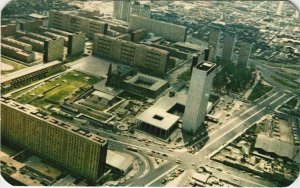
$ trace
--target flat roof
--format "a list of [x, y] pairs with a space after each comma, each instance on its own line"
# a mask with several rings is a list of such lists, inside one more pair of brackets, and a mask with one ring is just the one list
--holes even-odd
[[169, 113], [165, 110], [161, 108], [155, 107], [151, 107], [136, 117], [139, 120], [143, 122], [159, 128], [165, 130], [169, 130], [180, 118], [180, 117]]
[[107, 153], [106, 164], [110, 166], [118, 169], [122, 171], [127, 171], [133, 163], [134, 159], [134, 158], [129, 155], [124, 156], [118, 153], [111, 150], [107, 150]]
[[33, 13], [29, 14], [30, 17], [38, 19], [44, 19], [49, 18], [47, 16], [35, 13]]
[[110, 101], [114, 99], [115, 97], [115, 96], [99, 91], [95, 90], [97, 91], [95, 91], [91, 94], [99, 97], [102, 98], [104, 98]]
[[286, 157], [299, 163], [300, 163], [300, 156], [297, 152], [300, 148], [300, 146], [296, 146], [291, 144], [290, 143], [285, 141], [281, 141], [277, 139], [273, 138], [271, 138], [263, 134], [258, 134], [257, 137], [255, 145], [255, 148], [258, 148], [270, 153], [274, 153], [282, 157]]
[[202, 61], [202, 62], [196, 65], [195, 68], [199, 69], [200, 70], [205, 71], [209, 73], [215, 69], [216, 66], [217, 65], [207, 61]]
[[[131, 77], [128, 79], [122, 80], [127, 83], [128, 83], [142, 87], [147, 88], [147, 89], [155, 91], [156, 90], [160, 88], [169, 82], [155, 77], [144, 74], [139, 73], [135, 75], [136, 76]], [[151, 81], [149, 82], [153, 82], [151, 86], [150, 84], [146, 86], [147, 85], [136, 84], [136, 82], [140, 79], [145, 79]]]
[[175, 48], [177, 45], [177, 47], [181, 47], [197, 51], [203, 51], [205, 48], [199, 45], [194, 44], [187, 42], [178, 42], [174, 44]]
[[0, 81], [1, 85], [3, 83], [14, 79], [25, 75], [30, 74], [37, 71], [48, 68], [49, 67], [59, 64], [61, 64], [61, 62], [59, 61], [54, 61], [47, 63], [43, 63], [35, 66], [26, 68], [9, 74], [3, 75], [0, 76], [1, 82]]
[[24, 105], [10, 99], [6, 99], [2, 97], [1, 96], [0, 101], [1, 105], [5, 105], [30, 116], [40, 120], [57, 127], [58, 128], [63, 129], [76, 135], [91, 141], [95, 143], [103, 145], [107, 143], [107, 140], [95, 134], [82, 129], [72, 124], [68, 124], [49, 115], [45, 115], [39, 112], [39, 109], [35, 107], [28, 104]]

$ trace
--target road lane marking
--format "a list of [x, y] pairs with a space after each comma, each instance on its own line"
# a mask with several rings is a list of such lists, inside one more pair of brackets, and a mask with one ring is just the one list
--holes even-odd
[[272, 102], [269, 104], [271, 105], [286, 95], [285, 93], [284, 95], [283, 95]]
[[250, 119], [254, 116], [259, 113], [265, 109], [267, 108], [265, 107], [263, 107], [263, 108], [252, 115], [246, 119], [244, 120], [240, 123], [235, 126], [228, 131], [221, 135], [216, 139], [210, 143], [204, 146], [206, 147], [202, 148], [202, 150], [206, 149], [207, 147], [211, 145], [217, 141], [222, 137], [238, 127], [242, 124], [249, 120]]
[[147, 187], [159, 179], [164, 176], [171, 171], [178, 167], [180, 165], [177, 165], [175, 166], [164, 173], [153, 180], [144, 186]]

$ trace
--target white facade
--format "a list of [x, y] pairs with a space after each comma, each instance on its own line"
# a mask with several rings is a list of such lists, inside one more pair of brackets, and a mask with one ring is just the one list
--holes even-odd
[[212, 83], [215, 73], [215, 64], [208, 63], [206, 62], [202, 62], [193, 68], [191, 80], [184, 114], [183, 119], [183, 130], [191, 133], [195, 133], [203, 123], [207, 112], [207, 107]]

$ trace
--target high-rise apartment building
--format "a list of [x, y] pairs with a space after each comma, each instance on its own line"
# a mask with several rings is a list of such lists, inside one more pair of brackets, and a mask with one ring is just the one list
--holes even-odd
[[211, 30], [209, 36], [208, 45], [210, 48], [209, 57], [209, 61], [215, 60], [217, 51], [217, 48], [218, 46], [221, 33], [219, 30], [213, 29], [215, 30]]
[[84, 17], [70, 13], [63, 12], [61, 11], [51, 10], [49, 14], [49, 27], [50, 27], [70, 32], [84, 32], [88, 38], [93, 38], [94, 34], [97, 33], [105, 34], [107, 33], [108, 25], [106, 22], [99, 20], [95, 20], [90, 18]]
[[88, 132], [70, 124], [67, 124], [52, 117], [39, 112], [38, 109], [32, 106], [20, 104], [10, 99], [0, 98], [1, 108], [1, 138], [13, 143], [38, 155], [43, 158], [51, 161], [84, 177], [94, 181], [98, 180], [103, 174], [106, 161], [107, 148], [108, 144], [107, 140], [101, 138], [97, 135]]
[[129, 0], [123, 0], [122, 6], [122, 10], [120, 19], [126, 21], [130, 20], [129, 19], [130, 14], [131, 10], [131, 1]]
[[121, 18], [122, 6], [122, 1], [120, 0], [115, 0], [114, 3], [114, 7], [113, 14], [115, 18], [120, 19]]
[[129, 21], [129, 25], [131, 30], [146, 29], [148, 33], [149, 32], [153, 33], [158, 36], [162, 37], [167, 40], [177, 42], [185, 42], [186, 39], [187, 29], [186, 27], [177, 25], [170, 23], [164, 22], [135, 15], [131, 15]]
[[191, 133], [195, 133], [203, 123], [207, 112], [208, 99], [209, 99], [212, 82], [215, 74], [216, 65], [205, 61], [202, 62], [193, 67], [191, 79], [188, 94], [187, 100], [183, 117], [183, 125], [182, 127], [184, 131]]
[[141, 7], [140, 2], [136, 1], [132, 4], [132, 7], [131, 14], [138, 15], [140, 14], [140, 9]]
[[140, 12], [140, 14], [139, 15], [146, 18], [150, 18], [151, 16], [151, 9], [150, 5], [146, 4], [145, 4], [141, 7]]
[[244, 42], [241, 44], [240, 53], [239, 51], [238, 65], [243, 67], [247, 67], [249, 58], [250, 58], [251, 53], [253, 44], [254, 43]]
[[225, 35], [224, 40], [224, 45], [223, 49], [222, 56], [223, 61], [228, 62], [230, 62], [232, 57], [233, 52], [236, 40], [236, 35], [234, 34], [229, 34], [229, 33]]
[[114, 14], [115, 18], [120, 19], [126, 21], [130, 20], [129, 19], [129, 18], [131, 11], [131, 1], [129, 0], [118, 0], [114, 1], [114, 9], [113, 16]]
[[168, 51], [140, 44], [135, 43], [101, 34], [96, 34], [94, 38], [93, 49], [93, 54], [99, 56], [103, 57], [123, 63], [128, 65], [132, 65], [138, 67], [151, 73], [157, 75], [166, 73], [169, 60], [170, 53]]

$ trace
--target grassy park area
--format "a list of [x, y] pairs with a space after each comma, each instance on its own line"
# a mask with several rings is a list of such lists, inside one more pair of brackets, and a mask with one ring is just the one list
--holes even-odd
[[1, 68], [1, 75], [8, 74], [12, 72], [14, 72], [25, 68], [28, 67], [24, 65], [16, 62], [12, 60], [2, 57], [1, 58], [1, 63], [2, 63], [8, 66], [12, 66], [14, 68], [10, 70], [5, 70]]
[[17, 98], [17, 101], [21, 103], [28, 103], [41, 108], [49, 104], [58, 104], [63, 98], [67, 97], [73, 93], [81, 87], [88, 85], [92, 85], [102, 80], [101, 78], [94, 77], [81, 72], [73, 71], [59, 77], [54, 78], [44, 83], [37, 86], [37, 87], [23, 95]]
[[258, 82], [253, 89], [251, 93], [248, 98], [248, 100], [253, 101], [261, 97], [270, 91], [271, 91], [273, 87], [265, 85], [264, 85], [260, 82]]

